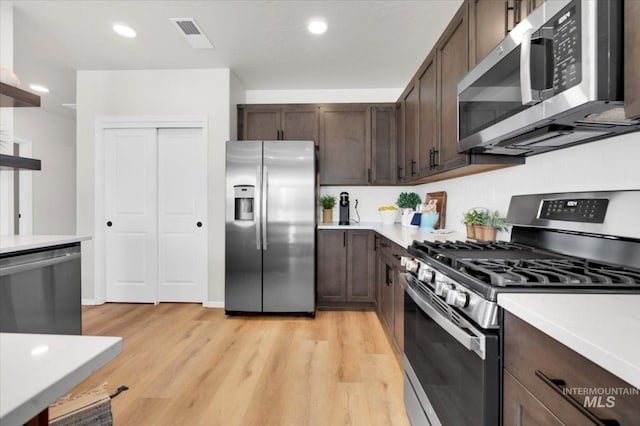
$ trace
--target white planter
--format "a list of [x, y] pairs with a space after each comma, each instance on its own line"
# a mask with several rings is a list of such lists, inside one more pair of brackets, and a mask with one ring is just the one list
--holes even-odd
[[385, 210], [379, 212], [381, 216], [381, 220], [383, 224], [394, 224], [397, 218], [398, 214], [398, 210]]
[[411, 221], [415, 212], [413, 209], [407, 208], [401, 209], [401, 211], [402, 216], [401, 217], [401, 222], [402, 226], [404, 226], [408, 227], [413, 226], [415, 227], [415, 225], [411, 225]]

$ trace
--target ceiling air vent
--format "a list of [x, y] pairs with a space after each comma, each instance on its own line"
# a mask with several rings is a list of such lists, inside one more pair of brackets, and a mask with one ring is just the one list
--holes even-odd
[[189, 43], [193, 49], [211, 49], [215, 47], [212, 44], [204, 34], [196, 22], [194, 18], [169, 18], [175, 25], [180, 34], [182, 34]]

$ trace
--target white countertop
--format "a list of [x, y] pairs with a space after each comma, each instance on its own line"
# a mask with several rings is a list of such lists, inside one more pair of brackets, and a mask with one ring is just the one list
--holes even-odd
[[0, 254], [40, 248], [44, 247], [74, 243], [91, 239], [91, 237], [86, 235], [82, 236], [72, 235], [4, 235], [0, 237]]
[[22, 425], [66, 394], [85, 379], [122, 352], [122, 337], [112, 337], [0, 333], [0, 422], [3, 426]]
[[640, 294], [542, 294], [538, 293], [522, 294], [500, 293], [498, 297], [498, 304], [508, 311], [632, 385], [640, 389]]
[[337, 222], [330, 224], [319, 223], [317, 227], [319, 230], [326, 229], [358, 229], [371, 230], [375, 231], [399, 245], [403, 247], [408, 247], [416, 240], [421, 241], [426, 240], [431, 241], [462, 240], [466, 240], [466, 233], [454, 232], [444, 234], [434, 233], [426, 231], [422, 231], [417, 227], [404, 227], [399, 224], [386, 225], [379, 222], [364, 222], [359, 224], [345, 225], [338, 225]]

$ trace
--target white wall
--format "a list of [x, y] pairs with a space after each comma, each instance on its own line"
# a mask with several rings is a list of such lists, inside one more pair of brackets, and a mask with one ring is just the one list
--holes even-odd
[[[501, 214], [506, 215], [511, 195], [519, 194], [598, 190], [640, 189], [640, 168], [638, 164], [640, 157], [640, 132], [629, 134], [576, 146], [527, 158], [525, 165], [455, 179], [416, 186], [413, 190], [423, 197], [427, 192], [447, 191], [446, 228], [463, 231], [462, 214], [470, 208], [481, 206], [498, 210]], [[503, 233], [498, 238], [508, 239], [508, 235]], [[632, 206], [634, 210], [640, 212], [640, 206]], [[640, 227], [640, 222], [628, 225]]]
[[384, 88], [380, 89], [347, 89], [303, 90], [246, 90], [246, 103], [251, 104], [305, 103], [377, 103], [396, 102], [404, 89], [402, 88]]
[[231, 130], [230, 140], [237, 140], [237, 116], [238, 118], [237, 109], [237, 105], [246, 103], [246, 91], [243, 84], [232, 71], [230, 77], [230, 132]]
[[[378, 187], [356, 186], [348, 187], [324, 186], [320, 188], [320, 195], [334, 195], [338, 203], [340, 193], [344, 191], [349, 194], [350, 204], [350, 219], [357, 219], [355, 212], [355, 203], [358, 199], [358, 211], [360, 218], [360, 222], [381, 222], [381, 217], [378, 211], [378, 207], [389, 205], [395, 205], [398, 195], [402, 192], [418, 192], [422, 200], [425, 194], [416, 191], [416, 187], [406, 186], [382, 186]], [[333, 219], [336, 223], [339, 218], [339, 208], [337, 203], [333, 210]], [[319, 206], [318, 216], [319, 218], [318, 223], [322, 222], [321, 209]]]
[[14, 112], [14, 131], [17, 138], [28, 140], [32, 142], [32, 157], [41, 160], [42, 167], [40, 171], [32, 172], [32, 234], [75, 234], [76, 228], [76, 172], [75, 168], [76, 158], [75, 146], [76, 138], [76, 123], [73, 119], [38, 108], [16, 108]]
[[[94, 234], [94, 127], [96, 116], [208, 116], [208, 211], [209, 251], [208, 267], [209, 277], [208, 300], [215, 305], [224, 301], [224, 209], [219, 206], [224, 206], [225, 155], [224, 142], [230, 138], [230, 69], [187, 69], [183, 70], [89, 71], [77, 71], [77, 234]], [[82, 281], [82, 299], [94, 299], [94, 247], [91, 241], [83, 244]]]

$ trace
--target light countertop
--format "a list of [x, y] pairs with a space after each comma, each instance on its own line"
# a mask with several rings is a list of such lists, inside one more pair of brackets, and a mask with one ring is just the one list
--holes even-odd
[[122, 337], [115, 337], [6, 333], [0, 333], [0, 422], [3, 426], [22, 425], [66, 394], [81, 382], [121, 353], [122, 349]]
[[422, 231], [417, 227], [405, 227], [398, 223], [389, 225], [382, 224], [381, 222], [363, 222], [359, 224], [345, 225], [338, 225], [336, 221], [335, 223], [329, 224], [319, 223], [317, 227], [319, 230], [326, 229], [355, 229], [372, 230], [389, 239], [402, 247], [408, 247], [416, 240], [421, 241], [426, 240], [431, 241], [462, 240], [466, 240], [466, 234], [461, 232], [441, 233], [435, 233], [426, 231]]
[[74, 243], [91, 239], [91, 237], [86, 235], [82, 236], [72, 235], [5, 235], [0, 237], [0, 254], [15, 252], [52, 246]]
[[498, 295], [498, 304], [505, 309], [630, 384], [640, 389], [640, 294], [543, 294], [539, 293], [521, 294], [512, 294], [504, 293]]

